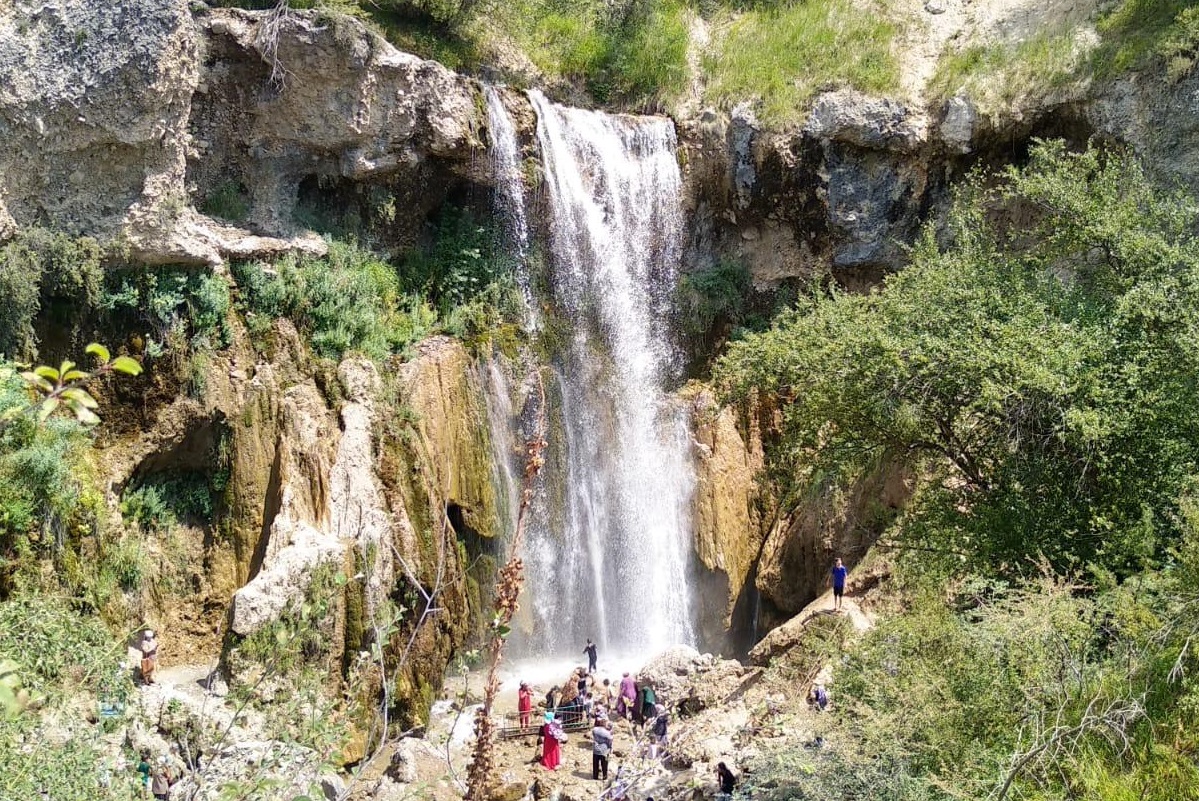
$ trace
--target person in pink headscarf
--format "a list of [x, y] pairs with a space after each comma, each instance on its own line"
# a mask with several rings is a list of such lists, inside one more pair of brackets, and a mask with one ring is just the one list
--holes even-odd
[[616, 711], [619, 716], [627, 718], [629, 713], [631, 713], [634, 701], [636, 697], [636, 686], [634, 681], [627, 671], [625, 672], [620, 683], [619, 692], [616, 704]]

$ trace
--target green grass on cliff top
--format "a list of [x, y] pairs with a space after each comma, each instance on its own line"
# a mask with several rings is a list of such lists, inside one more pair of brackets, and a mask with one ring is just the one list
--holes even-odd
[[1173, 81], [1188, 73], [1199, 56], [1199, 8], [1193, 0], [1122, 0], [1112, 4], [1094, 20], [1095, 40], [1078, 36], [1078, 26], [1043, 30], [1025, 40], [977, 42], [959, 50], [949, 49], [942, 56], [929, 86], [929, 96], [935, 99], [965, 93], [986, 110], [1041, 103], [1056, 90], [1081, 88], [1091, 81], [1111, 79], [1132, 71], [1152, 72]]
[[[729, 108], [746, 100], [754, 103], [763, 122], [785, 124], [802, 120], [811, 99], [824, 87], [848, 86], [870, 93], [887, 93], [898, 88], [899, 70], [892, 43], [900, 27], [886, 0], [507, 0], [288, 0], [294, 8], [312, 8], [371, 20], [396, 46], [469, 72], [525, 56], [543, 75], [547, 85], [561, 79], [585, 90], [599, 103], [629, 110], [662, 110], [671, 107], [690, 87], [688, 56], [691, 29], [701, 18], [711, 34], [702, 58], [696, 59], [707, 103]], [[213, 0], [218, 4], [257, 8], [274, 5], [274, 0]], [[520, 86], [525, 75], [499, 75], [500, 80]]]
[[899, 67], [891, 46], [899, 25], [889, 18], [882, 3], [876, 2], [873, 9], [852, 0], [811, 0], [804, 2], [752, 9], [713, 28], [713, 50], [704, 60], [709, 99], [725, 107], [751, 98], [759, 103], [759, 115], [765, 122], [786, 123], [801, 119], [811, 98], [821, 89], [831, 86], [850, 86], [865, 92], [883, 94], [899, 88]]

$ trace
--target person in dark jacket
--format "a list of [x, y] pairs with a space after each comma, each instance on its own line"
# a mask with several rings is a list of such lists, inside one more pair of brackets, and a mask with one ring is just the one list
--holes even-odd
[[734, 775], [724, 762], [719, 762], [716, 769], [719, 785], [719, 793], [717, 797], [721, 801], [727, 801], [732, 795], [734, 791], [736, 781]]

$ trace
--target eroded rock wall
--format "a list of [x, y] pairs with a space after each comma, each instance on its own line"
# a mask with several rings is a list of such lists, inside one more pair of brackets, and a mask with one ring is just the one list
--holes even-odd
[[[182, 464], [190, 451], [209, 451], [212, 428], [223, 432], [230, 480], [219, 516], [206, 531], [183, 528], [175, 536], [190, 538], [199, 584], [148, 613], [170, 645], [172, 663], [189, 653], [206, 658], [224, 643], [223, 666], [232, 683], [256, 681], [264, 667], [239, 657], [240, 643], [285, 619], [294, 619], [302, 603], [323, 609], [321, 617], [303, 622], [320, 630], [322, 664], [329, 665], [331, 687], [360, 650], [369, 649], [375, 631], [389, 632], [383, 645], [395, 719], [410, 725], [424, 718], [454, 651], [465, 644], [488, 599], [478, 589], [489, 577], [468, 569], [469, 537], [487, 537], [499, 527], [489, 468], [490, 447], [484, 416], [482, 391], [463, 345], [443, 336], [426, 342], [395, 374], [357, 357], [335, 365], [313, 359], [289, 322], [280, 319], [260, 351], [249, 346], [244, 329], [235, 324], [233, 345], [214, 356], [201, 400], [183, 394], [153, 412], [142, 429], [132, 429], [108, 442], [100, 461], [115, 495], [137, 477]], [[470, 531], [455, 529], [446, 511], [461, 509]]]
[[[693, 396], [693, 421], [697, 461], [696, 508], [695, 526], [697, 555], [708, 574], [699, 576], [701, 635], [706, 644], [736, 650], [749, 645], [744, 635], [752, 631], [756, 590], [753, 581], [763, 537], [758, 479], [763, 465], [763, 452], [756, 425], [737, 418], [743, 410], [720, 406], [709, 390], [699, 389]], [[732, 631], [732, 643], [725, 635]]]
[[[272, 13], [209, 8], [182, 0], [124, 0], [120, 2], [22, 0], [0, 10], [0, 138], [0, 239], [35, 224], [124, 244], [131, 258], [144, 263], [221, 264], [223, 260], [298, 249], [322, 253], [325, 243], [296, 225], [291, 215], [302, 182], [386, 182], [410, 206], [428, 211], [445, 191], [447, 174], [478, 178], [489, 162], [480, 158], [482, 115], [476, 83], [437, 64], [400, 52], [357, 22], [303, 11]], [[247, 193], [250, 205], [245, 220], [217, 220], [196, 210], [220, 190]], [[416, 227], [420, 213], [403, 218]]]

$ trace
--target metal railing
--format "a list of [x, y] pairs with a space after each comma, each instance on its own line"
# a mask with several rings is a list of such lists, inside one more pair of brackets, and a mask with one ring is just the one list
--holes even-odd
[[[517, 712], [504, 713], [498, 731], [500, 738], [506, 738], [537, 735], [544, 721], [544, 710], [534, 710], [527, 713], [529, 725], [521, 725], [521, 713]], [[592, 717], [585, 708], [573, 706], [566, 706], [552, 709], [556, 720], [566, 732], [588, 731], [592, 726]]]

